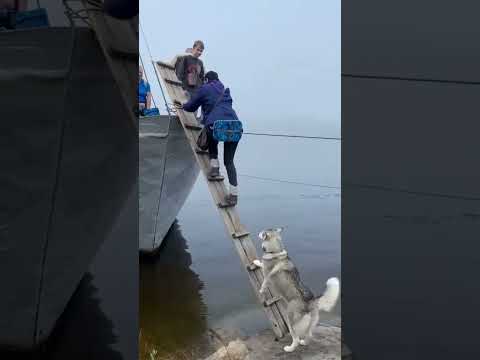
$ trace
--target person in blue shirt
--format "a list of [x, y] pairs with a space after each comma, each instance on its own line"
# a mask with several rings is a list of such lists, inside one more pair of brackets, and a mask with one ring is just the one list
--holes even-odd
[[139, 67], [139, 74], [138, 97], [138, 103], [140, 114], [141, 112], [142, 114], [145, 109], [150, 109], [151, 107], [151, 102], [152, 96], [151, 94], [150, 85], [144, 80], [143, 75], [143, 69], [140, 65]]
[[[188, 112], [195, 112], [201, 106], [203, 115], [201, 122], [207, 129], [208, 145], [208, 149], [210, 161], [210, 169], [208, 175], [208, 179], [214, 179], [220, 175], [219, 169], [218, 152], [218, 143], [213, 136], [213, 125], [216, 120], [238, 120], [237, 115], [232, 106], [233, 101], [230, 93], [230, 89], [226, 88], [220, 81], [217, 73], [213, 71], [209, 71], [205, 75], [204, 83], [192, 96], [189, 101], [184, 104], [175, 103], [176, 106]], [[229, 205], [236, 205], [238, 198], [238, 185], [236, 169], [233, 161], [238, 142], [224, 142], [224, 164], [227, 171], [228, 178], [230, 185], [230, 191], [225, 200]]]

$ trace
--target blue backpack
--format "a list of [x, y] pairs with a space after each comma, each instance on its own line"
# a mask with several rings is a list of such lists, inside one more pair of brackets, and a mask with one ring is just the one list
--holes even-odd
[[216, 120], [213, 125], [213, 135], [214, 139], [220, 142], [238, 142], [242, 136], [243, 132], [242, 122], [238, 120]]

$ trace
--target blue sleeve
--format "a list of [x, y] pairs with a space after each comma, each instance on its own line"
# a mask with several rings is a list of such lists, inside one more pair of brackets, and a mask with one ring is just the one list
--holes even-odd
[[205, 90], [203, 88], [199, 88], [193, 95], [188, 102], [183, 105], [183, 109], [188, 112], [194, 112], [202, 105], [204, 97]]
[[149, 83], [146, 83], [146, 92], [147, 94], [151, 92]]

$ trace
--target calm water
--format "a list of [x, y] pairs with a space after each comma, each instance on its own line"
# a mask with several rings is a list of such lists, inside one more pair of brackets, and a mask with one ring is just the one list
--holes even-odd
[[[207, 349], [204, 341], [207, 330], [214, 327], [237, 328], [249, 335], [270, 326], [257, 301], [231, 241], [227, 236], [218, 212], [212, 203], [205, 181], [200, 176], [191, 194], [168, 235], [161, 252], [155, 258], [142, 258], [140, 262], [140, 284], [136, 265], [138, 260], [135, 195], [130, 199], [111, 234], [101, 248], [88, 272], [68, 306], [43, 354], [24, 354], [0, 352], [0, 359], [137, 359], [137, 339], [143, 355], [156, 349], [159, 358], [173, 354], [189, 354]], [[253, 234], [271, 226], [287, 226], [284, 235], [284, 242], [304, 281], [317, 294], [322, 292], [326, 279], [331, 276], [340, 276], [340, 190], [315, 186], [281, 183], [239, 176], [240, 196], [238, 208], [242, 221]], [[335, 142], [245, 136], [239, 147], [236, 161], [239, 174], [320, 185], [338, 186], [340, 182], [340, 145]], [[341, 314], [338, 306], [336, 314]]]
[[[186, 353], [201, 351], [205, 334], [208, 328], [236, 328], [247, 334], [252, 334], [269, 326], [263, 311], [258, 304], [247, 277], [230, 239], [226, 234], [223, 223], [210, 198], [207, 185], [200, 176], [191, 194], [177, 218], [177, 222], [168, 234], [161, 252], [155, 258], [142, 258], [140, 264], [140, 309], [141, 347], [144, 353], [155, 349], [159, 355]], [[303, 279], [316, 294], [321, 294], [327, 277], [340, 276], [340, 189], [275, 182], [239, 176], [240, 198], [238, 208], [242, 221], [253, 235], [271, 226], [287, 226], [284, 235], [284, 242]], [[236, 160], [238, 172], [245, 175], [319, 185], [340, 186], [340, 145], [336, 142], [327, 142], [245, 136], [239, 147]], [[338, 306], [335, 315], [341, 314]]]

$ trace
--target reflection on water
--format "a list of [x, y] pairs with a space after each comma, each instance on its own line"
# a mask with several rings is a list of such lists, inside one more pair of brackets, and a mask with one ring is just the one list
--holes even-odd
[[112, 346], [117, 343], [117, 337], [114, 331], [113, 322], [103, 312], [100, 307], [100, 299], [96, 296], [97, 288], [92, 284], [93, 276], [88, 272], [83, 279], [61, 319], [52, 336], [49, 344], [47, 344], [50, 348], [48, 359], [57, 360], [65, 359], [65, 355], [68, 355], [68, 359], [92, 359], [119, 360], [123, 359], [120, 353], [112, 349]]
[[34, 352], [0, 352], [0, 359], [24, 360], [28, 359], [37, 360], [61, 360], [65, 359], [72, 360], [96, 359], [113, 360], [122, 360], [122, 355], [111, 347], [117, 342], [112, 321], [105, 315], [100, 306], [100, 301], [97, 295], [97, 289], [93, 284], [93, 276], [88, 272], [82, 280], [64, 312], [60, 318], [50, 338], [41, 348]]
[[207, 310], [201, 294], [204, 285], [197, 274], [191, 269], [192, 261], [186, 241], [181, 232], [178, 223], [175, 222], [166, 237], [158, 253], [154, 256], [142, 256], [140, 260], [139, 339], [140, 360], [150, 358], [150, 354], [156, 353], [158, 358], [174, 353], [179, 349], [183, 351], [194, 352], [201, 351], [206, 345], [203, 341], [207, 326], [206, 316]]

